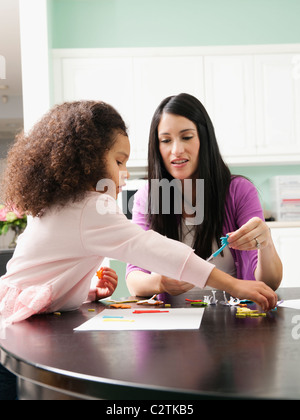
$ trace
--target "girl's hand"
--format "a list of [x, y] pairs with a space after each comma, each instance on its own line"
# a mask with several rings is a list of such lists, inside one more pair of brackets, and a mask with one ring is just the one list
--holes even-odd
[[234, 249], [250, 251], [248, 250], [262, 249], [268, 246], [272, 240], [270, 230], [264, 221], [257, 217], [253, 217], [249, 221], [234, 232], [229, 234], [228, 242], [230, 247]]
[[253, 301], [261, 307], [263, 311], [267, 311], [275, 308], [278, 299], [276, 293], [268, 286], [264, 282], [259, 281], [235, 280], [233, 288], [230, 290], [230, 294], [235, 297], [242, 299], [248, 299]]
[[97, 300], [106, 298], [107, 297], [111, 296], [114, 292], [117, 286], [118, 282], [118, 277], [116, 272], [112, 269], [108, 267], [104, 267], [99, 270], [97, 274], [99, 279], [96, 285], [96, 298]]
[[278, 298], [276, 294], [267, 284], [262, 281], [252, 280], [243, 280], [237, 279], [218, 269], [214, 268], [208, 278], [206, 285], [219, 290], [224, 290], [232, 296], [236, 298], [243, 299], [248, 299], [258, 304], [265, 311], [271, 310], [276, 306]]

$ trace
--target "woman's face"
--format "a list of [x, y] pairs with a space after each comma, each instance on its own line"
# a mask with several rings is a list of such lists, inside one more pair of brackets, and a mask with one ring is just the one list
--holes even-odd
[[190, 120], [182, 116], [163, 112], [158, 128], [159, 150], [163, 160], [166, 169], [174, 178], [182, 180], [196, 177], [198, 165], [200, 146], [200, 141], [196, 125]]

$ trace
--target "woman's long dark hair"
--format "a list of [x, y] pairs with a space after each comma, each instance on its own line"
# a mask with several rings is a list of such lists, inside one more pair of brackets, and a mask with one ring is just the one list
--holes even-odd
[[204, 179], [204, 215], [203, 222], [196, 226], [195, 238], [193, 247], [196, 254], [205, 259], [211, 255], [212, 251], [212, 245], [214, 238], [220, 247], [220, 238], [223, 234], [222, 229], [224, 220], [225, 208], [225, 201], [231, 179], [231, 173], [221, 156], [215, 134], [213, 125], [208, 114], [204, 107], [198, 99], [186, 93], [168, 97], [162, 101], [156, 110], [153, 117], [150, 129], [148, 152], [149, 207], [148, 215], [150, 228], [168, 237], [176, 240], [180, 240], [180, 220], [181, 216], [176, 215], [174, 211], [174, 201], [171, 197], [171, 214], [164, 214], [160, 211], [159, 214], [151, 214], [151, 179], [168, 179], [170, 182], [173, 178], [165, 168], [159, 149], [158, 126], [163, 113], [168, 113], [185, 117], [191, 121], [196, 125], [200, 142], [200, 146], [198, 172], [197, 179]]

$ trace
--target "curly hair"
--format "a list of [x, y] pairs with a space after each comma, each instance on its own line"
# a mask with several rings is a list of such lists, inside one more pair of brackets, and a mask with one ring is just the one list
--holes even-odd
[[89, 101], [80, 101], [61, 104], [55, 107], [39, 121], [27, 135], [23, 132], [18, 135], [8, 154], [3, 187], [5, 202], [16, 209], [29, 215], [36, 216], [42, 216], [51, 205], [63, 205], [70, 201], [78, 201], [83, 198], [87, 191], [95, 188], [99, 180], [107, 177], [105, 159], [106, 153], [113, 145], [117, 134], [127, 135], [125, 123], [117, 111], [111, 106], [103, 102]]

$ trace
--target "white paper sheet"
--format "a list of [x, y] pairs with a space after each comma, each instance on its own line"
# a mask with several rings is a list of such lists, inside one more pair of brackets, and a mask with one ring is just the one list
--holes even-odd
[[295, 299], [293, 300], [285, 300], [281, 303], [280, 303], [279, 307], [284, 307], [294, 309], [300, 309], [300, 299]]
[[74, 331], [102, 331], [147, 330], [182, 330], [199, 329], [201, 324], [202, 319], [205, 308], [175, 308], [159, 309], [162, 310], [166, 310], [169, 312], [155, 313], [150, 313], [134, 314], [134, 308], [130, 309], [106, 309], [80, 326], [74, 329]]

